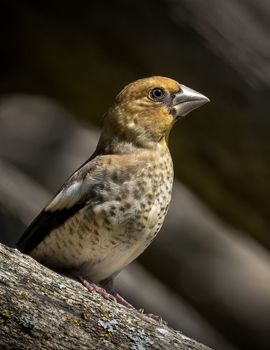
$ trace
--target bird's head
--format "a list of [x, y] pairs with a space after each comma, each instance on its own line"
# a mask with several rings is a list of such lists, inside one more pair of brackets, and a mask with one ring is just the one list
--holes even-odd
[[127, 85], [117, 96], [114, 104], [104, 118], [103, 139], [115, 139], [117, 143], [123, 141], [138, 147], [153, 147], [162, 140], [167, 140], [168, 135], [175, 121], [209, 101], [207, 97], [169, 78], [157, 76], [147, 78], [138, 80]]

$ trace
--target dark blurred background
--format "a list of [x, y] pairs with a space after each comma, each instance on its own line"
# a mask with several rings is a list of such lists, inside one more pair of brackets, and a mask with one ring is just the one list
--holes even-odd
[[270, 349], [270, 200], [270, 115], [270, 2], [265, 0], [220, 0], [108, 1], [44, 2], [8, 0], [0, 3], [0, 240], [9, 245], [13, 245], [25, 228], [67, 177], [91, 154], [97, 141], [102, 116], [122, 87], [133, 80], [152, 75], [169, 76], [209, 97], [211, 103], [197, 110], [175, 126], [170, 138], [170, 147], [174, 161], [176, 178], [172, 204], [164, 227], [156, 240], [140, 258], [120, 275], [117, 281], [118, 289], [132, 302], [148, 311], [162, 315], [171, 325], [189, 336], [217, 349]]

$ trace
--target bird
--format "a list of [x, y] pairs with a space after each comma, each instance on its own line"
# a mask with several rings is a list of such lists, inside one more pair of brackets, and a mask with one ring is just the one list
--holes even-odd
[[103, 118], [103, 126], [96, 149], [90, 158], [84, 163], [69, 177], [56, 194], [29, 226], [19, 240], [16, 246], [23, 253], [28, 254], [42, 264], [56, 271], [69, 274], [80, 280], [87, 289], [96, 291], [107, 298], [113, 298], [121, 304], [132, 307], [127, 301], [114, 290], [113, 283], [114, 277], [124, 268], [134, 260], [148, 247], [159, 231], [164, 221], [171, 198], [174, 177], [173, 164], [168, 145], [168, 138], [173, 125], [193, 110], [210, 101], [206, 96], [170, 78], [159, 76], [154, 76], [134, 81], [123, 88]]

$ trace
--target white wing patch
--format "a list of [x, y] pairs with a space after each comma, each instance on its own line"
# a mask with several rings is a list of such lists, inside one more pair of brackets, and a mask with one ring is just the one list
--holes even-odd
[[68, 209], [70, 208], [79, 202], [82, 197], [82, 196], [85, 191], [86, 186], [83, 180], [74, 183], [68, 187], [60, 191], [53, 199], [48, 205], [45, 209], [45, 211], [52, 211], [52, 212], [57, 210]]

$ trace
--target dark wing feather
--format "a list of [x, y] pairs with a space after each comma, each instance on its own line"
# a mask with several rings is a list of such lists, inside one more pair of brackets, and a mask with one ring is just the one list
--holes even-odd
[[54, 212], [42, 210], [41, 212], [34, 220], [26, 230], [23, 235], [19, 240], [15, 246], [22, 252], [26, 254], [30, 253], [43, 239], [44, 237], [54, 229], [62, 225], [66, 220], [72, 216], [85, 205], [83, 202], [68, 209], [64, 209]]
[[[17, 243], [16, 246], [20, 251], [27, 254], [31, 252], [44, 238], [48, 234], [54, 229], [60, 226], [77, 212], [84, 206], [87, 199], [83, 192], [81, 195], [72, 206], [66, 208], [62, 208], [58, 209], [56, 204], [56, 208], [47, 209], [50, 205], [57, 197], [62, 192], [66, 191], [71, 187], [74, 182], [82, 180], [83, 181], [86, 175], [94, 169], [97, 162], [99, 153], [97, 149], [92, 156], [84, 163], [74, 173], [64, 184], [60, 190], [46, 208], [41, 211], [41, 212], [34, 220], [26, 230], [22, 236]], [[59, 202], [61, 208], [61, 196]]]

